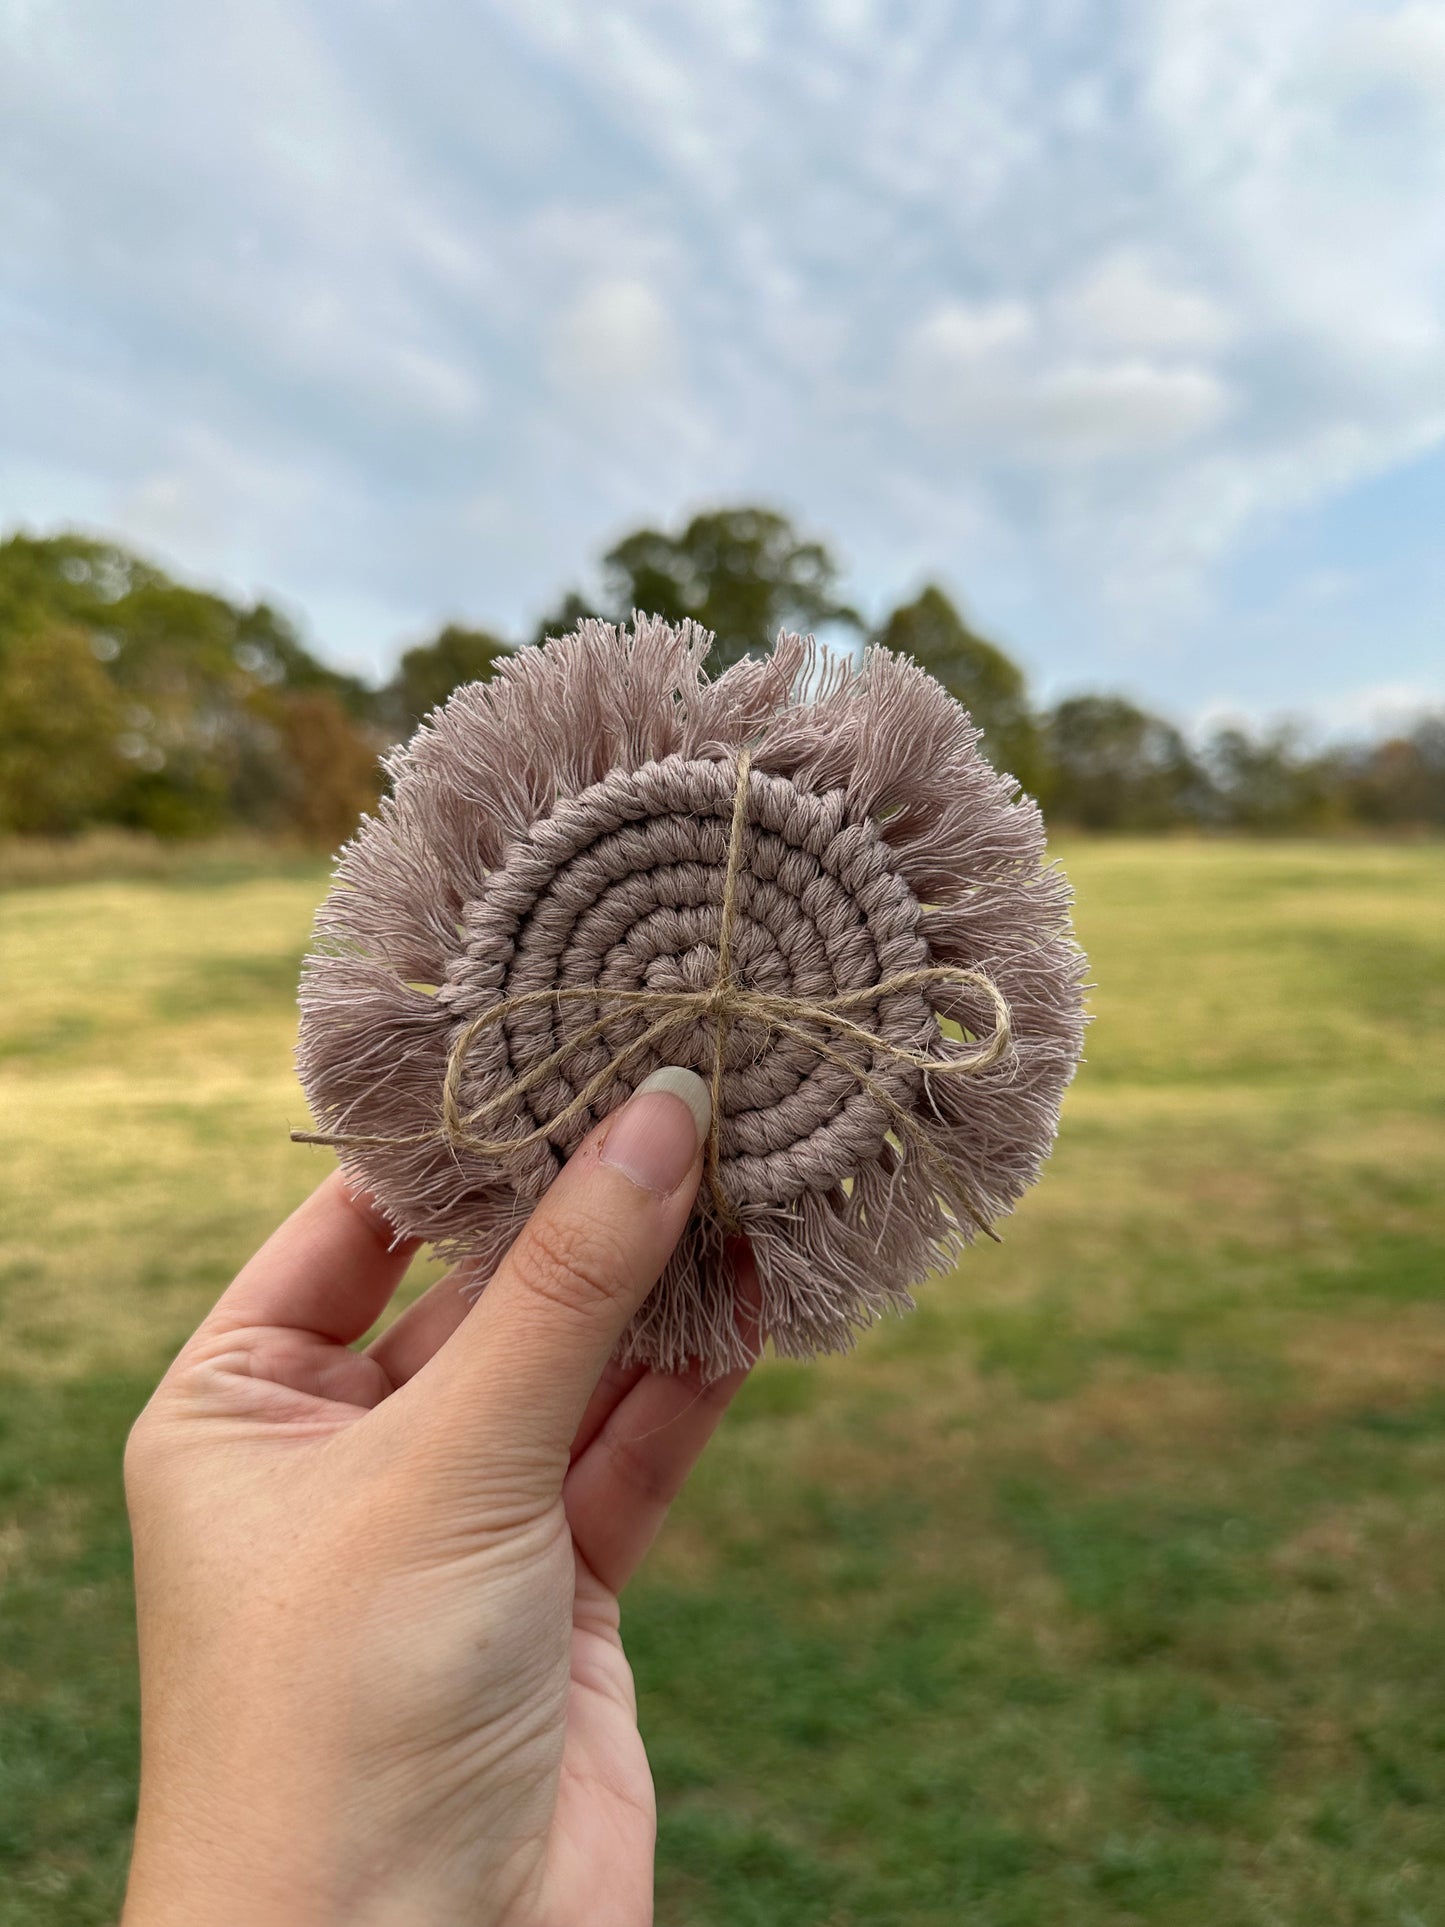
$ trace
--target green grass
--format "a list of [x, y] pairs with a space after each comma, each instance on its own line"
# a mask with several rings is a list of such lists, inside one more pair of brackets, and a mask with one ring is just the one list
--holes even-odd
[[[1006, 1233], [848, 1359], [759, 1371], [626, 1604], [625, 1619], [661, 1801], [659, 1920], [674, 1927], [1053, 1927], [1145, 1922], [1184, 1927], [1425, 1927], [1445, 1916], [1445, 850], [1123, 842], [1066, 848], [1098, 987], [1089, 1049], [1047, 1177]], [[322, 873], [239, 869], [0, 895], [0, 1320], [0, 1927], [83, 1927], [115, 1917], [133, 1800], [135, 1697], [119, 1452], [128, 1423], [169, 1354], [242, 1257], [325, 1166], [285, 1137], [304, 1112], [289, 1069], [292, 981]]]

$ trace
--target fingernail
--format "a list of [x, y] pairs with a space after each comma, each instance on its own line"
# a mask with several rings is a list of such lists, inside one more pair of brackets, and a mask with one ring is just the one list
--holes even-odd
[[623, 1172], [634, 1184], [658, 1194], [669, 1194], [688, 1175], [710, 1123], [711, 1105], [707, 1086], [695, 1072], [681, 1067], [664, 1067], [648, 1076], [611, 1122], [599, 1154], [599, 1162]]

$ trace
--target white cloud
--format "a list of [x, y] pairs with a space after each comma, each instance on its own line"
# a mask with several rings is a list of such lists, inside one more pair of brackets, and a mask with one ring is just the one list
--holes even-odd
[[1003, 410], [1004, 422], [1015, 422], [1025, 444], [1070, 461], [1153, 453], [1191, 440], [1217, 425], [1228, 411], [1229, 393], [1223, 382], [1204, 368], [1163, 366], [1140, 360], [1065, 365], [1044, 374]]
[[927, 438], [947, 440], [973, 455], [1001, 465], [1069, 466], [1160, 453], [1214, 429], [1228, 412], [1230, 397], [1224, 381], [1203, 366], [1162, 364], [1139, 357], [1087, 361], [1057, 354], [1046, 340], [1040, 340], [1033, 312], [1017, 299], [984, 304], [945, 303], [910, 330], [900, 349], [903, 402], [916, 429]]
[[1232, 333], [1231, 322], [1222, 305], [1208, 294], [1168, 279], [1140, 248], [1125, 247], [1112, 250], [1062, 293], [1055, 306], [1057, 322], [1065, 333], [1110, 347], [1154, 351], [1207, 351], [1226, 345]]
[[1392, 81], [1437, 111], [1445, 111], [1445, 14], [1434, 0], [1409, 0], [1409, 3], [1382, 14], [1367, 15], [1346, 24], [1338, 42], [1339, 54], [1360, 77]]
[[812, 12], [819, 28], [823, 34], [850, 47], [871, 47], [879, 30], [874, 0], [813, 0]]
[[439, 353], [404, 342], [396, 344], [378, 372], [383, 380], [390, 379], [396, 389], [420, 409], [444, 421], [460, 422], [473, 420], [483, 408], [483, 395], [480, 381], [471, 369]]
[[908, 352], [923, 364], [943, 370], [964, 366], [1006, 350], [1019, 348], [1034, 336], [1036, 324], [1029, 306], [1015, 298], [972, 303], [949, 301], [930, 313], [912, 332]]
[[1445, 145], [1379, 91], [1379, 63], [1363, 53], [1398, 41], [1418, 14], [1414, 6], [1369, 12], [1347, 0], [1277, 0], [1265, 9], [1241, 0], [1164, 0], [1154, 14], [1148, 97], [1170, 196], [1207, 240], [1217, 273], [1235, 286], [1257, 338], [1315, 363], [1336, 382], [1345, 375], [1371, 394], [1427, 374], [1438, 385], [1445, 342], [1445, 225], [1438, 216], [1445, 185]]
[[653, 385], [669, 386], [678, 378], [681, 350], [672, 318], [658, 295], [642, 279], [615, 277], [594, 282], [561, 314], [549, 332], [547, 364], [552, 381], [574, 398], [633, 401], [637, 393]]

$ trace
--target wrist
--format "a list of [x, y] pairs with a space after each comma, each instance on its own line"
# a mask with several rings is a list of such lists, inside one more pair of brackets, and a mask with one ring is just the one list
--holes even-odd
[[139, 1822], [120, 1927], [182, 1927], [183, 1923], [207, 1922], [207, 1927], [304, 1927], [326, 1927], [340, 1916], [336, 1907], [295, 1864], [278, 1863], [278, 1857], [260, 1844], [233, 1842], [226, 1852], [211, 1851], [173, 1828], [147, 1828], [143, 1817]]
[[287, 1927], [471, 1927], [487, 1917], [474, 1886], [463, 1894], [419, 1872], [399, 1846], [393, 1855], [373, 1837], [363, 1849], [329, 1845], [322, 1839], [313, 1808], [298, 1806], [281, 1827], [259, 1825], [253, 1802], [237, 1799], [225, 1838], [210, 1841], [184, 1810], [167, 1802], [164, 1819], [143, 1797], [120, 1927]]

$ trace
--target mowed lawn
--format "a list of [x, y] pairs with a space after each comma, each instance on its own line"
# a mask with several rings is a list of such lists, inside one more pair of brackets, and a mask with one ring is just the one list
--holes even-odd
[[[661, 1808], [659, 1919], [676, 1927], [1012, 1927], [1144, 1922], [1209, 1927], [1428, 1927], [1445, 1914], [1445, 849], [1160, 843], [1066, 845], [1097, 985], [1088, 1051], [1046, 1179], [992, 1246], [845, 1360], [761, 1367], [624, 1609]], [[137, 1718], [119, 1457], [126, 1429], [168, 1356], [244, 1255], [323, 1172], [327, 1155], [286, 1141], [305, 1114], [290, 1069], [295, 971], [324, 872], [308, 868], [12, 892], [0, 898], [0, 1924], [81, 1927], [115, 1917], [132, 1813]]]

